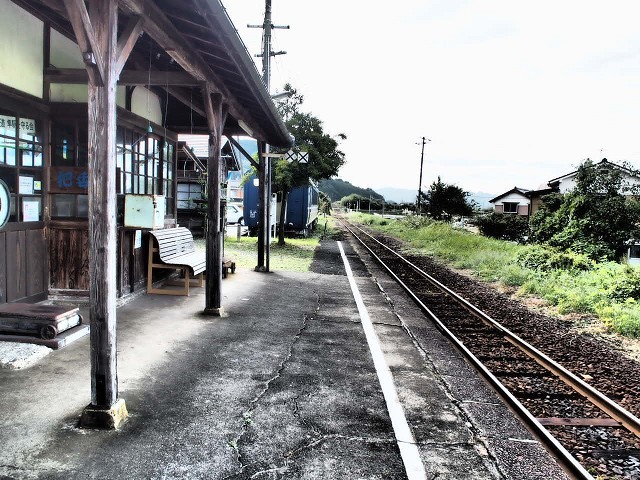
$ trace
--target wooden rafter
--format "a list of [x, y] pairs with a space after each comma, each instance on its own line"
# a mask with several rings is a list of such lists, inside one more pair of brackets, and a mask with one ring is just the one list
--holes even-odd
[[198, 107], [193, 104], [193, 99], [188, 96], [186, 92], [179, 88], [170, 86], [168, 87], [163, 87], [167, 92], [175, 98], [186, 106], [189, 106], [192, 111], [207, 119], [207, 115], [204, 109]]
[[220, 44], [211, 41], [211, 40], [203, 38], [200, 36], [186, 32], [182, 35], [194, 42], [204, 45], [211, 50], [215, 51], [216, 58], [230, 65], [235, 65], [233, 61], [229, 59], [229, 58], [224, 49]]
[[248, 152], [244, 149], [240, 143], [235, 140], [232, 136], [228, 136], [228, 140], [231, 142], [234, 147], [236, 147], [241, 154], [257, 169], [261, 168], [260, 167], [259, 163], [254, 160]]
[[118, 41], [117, 48], [117, 57], [115, 69], [116, 76], [120, 74], [140, 35], [143, 31], [144, 21], [142, 17], [138, 16], [132, 16], [128, 22]]
[[[177, 71], [161, 71], [125, 70], [120, 73], [118, 85], [134, 86], [139, 85], [162, 86], [198, 86], [202, 83], [195, 80], [188, 73]], [[87, 83], [88, 77], [85, 69], [62, 68], [49, 68], [45, 70], [45, 79], [51, 83], [66, 84], [80, 84]]]

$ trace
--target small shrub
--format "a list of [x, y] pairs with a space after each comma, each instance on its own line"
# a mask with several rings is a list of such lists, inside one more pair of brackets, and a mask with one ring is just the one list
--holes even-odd
[[434, 222], [430, 218], [421, 216], [410, 215], [405, 217], [401, 221], [402, 225], [406, 228], [411, 229], [420, 229], [426, 227]]
[[513, 287], [518, 287], [522, 285], [527, 282], [530, 277], [530, 272], [523, 268], [515, 264], [510, 264], [503, 267], [500, 272], [500, 280], [506, 285]]
[[603, 303], [597, 306], [596, 311], [597, 315], [605, 324], [609, 329], [622, 335], [635, 338], [640, 338], [640, 305], [634, 300], [630, 299], [622, 303]]
[[489, 237], [504, 240], [523, 242], [528, 234], [528, 222], [527, 217], [516, 215], [497, 213], [493, 213], [476, 218], [475, 222], [482, 234]]

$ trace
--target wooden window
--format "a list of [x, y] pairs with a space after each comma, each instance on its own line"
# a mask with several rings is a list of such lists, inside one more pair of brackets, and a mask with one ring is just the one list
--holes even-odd
[[203, 198], [203, 185], [199, 183], [179, 183], [177, 186], [177, 208], [182, 209], [194, 209], [195, 207], [193, 200], [199, 200]]
[[0, 177], [8, 186], [11, 198], [9, 222], [33, 222], [42, 221], [43, 152], [42, 135], [42, 123], [39, 119], [29, 118], [16, 113], [2, 110], [0, 114]]
[[174, 177], [175, 155], [175, 144], [166, 140], [163, 142], [162, 153], [162, 193], [165, 197], [166, 211], [166, 215], [171, 215], [173, 211], [173, 206], [175, 202], [174, 193]]
[[[120, 196], [127, 194], [143, 194], [166, 195], [167, 213], [172, 213], [174, 204], [173, 185], [173, 176], [175, 144], [165, 140], [159, 136], [139, 130], [118, 126], [116, 133], [116, 193]], [[51, 201], [52, 217], [86, 219], [88, 215], [87, 186], [88, 137], [85, 118], [74, 120], [57, 120], [52, 127], [52, 138]], [[118, 202], [121, 209], [123, 202]]]
[[130, 194], [165, 195], [166, 214], [171, 215], [173, 211], [174, 201], [173, 187], [175, 144], [154, 134], [118, 127], [117, 138], [117, 162], [118, 180], [117, 191], [119, 195]]
[[49, 186], [52, 218], [79, 219], [88, 219], [88, 137], [85, 119], [62, 119], [53, 121], [51, 129], [51, 148], [52, 154]]

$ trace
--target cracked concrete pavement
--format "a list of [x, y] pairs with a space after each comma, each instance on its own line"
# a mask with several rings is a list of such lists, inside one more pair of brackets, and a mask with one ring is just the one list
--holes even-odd
[[[258, 273], [240, 269], [223, 282], [225, 316], [219, 319], [199, 315], [204, 306], [203, 292], [193, 288], [191, 298], [145, 295], [118, 309], [119, 386], [131, 416], [120, 431], [78, 430], [77, 418], [90, 397], [88, 338], [52, 353], [26, 370], [0, 370], [0, 479], [150, 478], [223, 479], [407, 479], [373, 364], [334, 240], [324, 240], [310, 273]], [[556, 466], [506, 410], [436, 330], [424, 325], [411, 303], [372, 265], [363, 263], [351, 247], [346, 250], [377, 331], [429, 479], [564, 478]], [[484, 410], [476, 405], [474, 395], [485, 395]], [[495, 423], [506, 426], [499, 432]]]

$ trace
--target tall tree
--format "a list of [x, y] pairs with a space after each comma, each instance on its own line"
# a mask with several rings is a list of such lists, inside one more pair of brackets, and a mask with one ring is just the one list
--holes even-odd
[[437, 220], [447, 219], [454, 215], [469, 216], [473, 211], [473, 203], [468, 200], [469, 193], [456, 185], [443, 183], [439, 176], [436, 183], [434, 181], [426, 192], [421, 192], [422, 199], [426, 213]]
[[630, 195], [637, 194], [638, 187], [630, 184], [627, 179], [629, 173], [634, 174], [630, 169], [618, 167], [607, 162], [595, 164], [588, 159], [578, 167], [575, 187], [564, 195], [554, 194], [543, 197], [543, 202], [539, 210], [531, 217], [531, 240], [538, 243], [544, 243], [585, 254], [595, 260], [606, 259], [612, 260], [621, 255], [625, 241], [640, 236], [638, 225], [640, 218], [640, 204]]
[[307, 185], [310, 179], [316, 181], [337, 175], [339, 169], [345, 162], [345, 154], [338, 149], [339, 140], [347, 139], [345, 134], [338, 134], [335, 138], [324, 132], [322, 121], [313, 115], [299, 110], [304, 98], [300, 93], [289, 84], [285, 84], [284, 90], [292, 95], [278, 105], [279, 111], [285, 121], [288, 129], [295, 139], [295, 148], [308, 152], [308, 161], [304, 163], [297, 161], [288, 162], [284, 159], [279, 159], [275, 164], [273, 181], [275, 189], [281, 193], [282, 199], [280, 218], [279, 245], [285, 245], [284, 228], [287, 202], [289, 193], [295, 188]]

